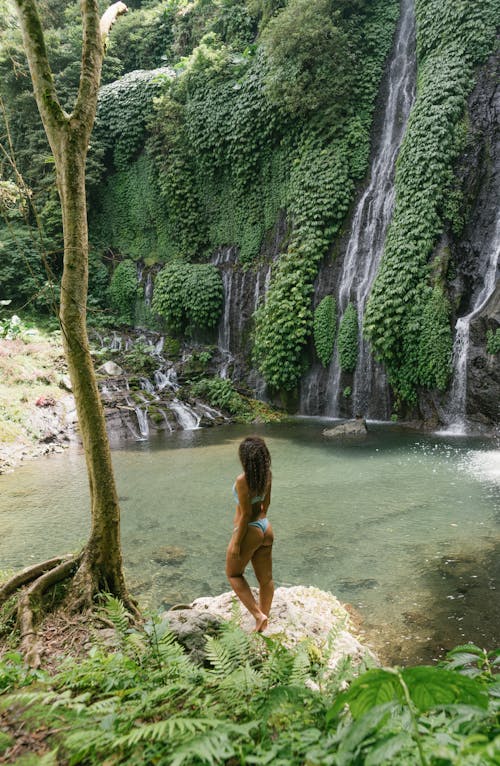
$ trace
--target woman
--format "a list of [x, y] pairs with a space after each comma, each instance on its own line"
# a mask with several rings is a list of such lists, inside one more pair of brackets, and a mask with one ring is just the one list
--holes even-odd
[[[237, 504], [232, 537], [227, 550], [226, 563], [226, 574], [234, 591], [242, 603], [254, 617], [256, 622], [255, 631], [260, 632], [266, 629], [274, 591], [274, 584], [272, 578], [272, 546], [274, 538], [272, 528], [266, 516], [271, 496], [271, 457], [264, 440], [257, 436], [251, 436], [244, 439], [239, 446], [239, 456], [243, 471], [236, 479], [233, 490]], [[258, 605], [244, 576], [244, 570], [250, 560], [259, 584], [259, 602]]]

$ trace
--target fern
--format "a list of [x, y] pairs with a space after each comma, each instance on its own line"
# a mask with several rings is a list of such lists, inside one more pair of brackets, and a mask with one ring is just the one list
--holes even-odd
[[213, 718], [200, 718], [177, 716], [179, 717], [172, 717], [152, 723], [144, 724], [135, 728], [129, 734], [116, 738], [113, 742], [113, 748], [118, 749], [122, 748], [133, 747], [141, 742], [164, 741], [172, 742], [176, 740], [181, 740], [186, 739], [189, 735], [193, 736], [210, 730], [222, 725], [222, 722]]
[[226, 759], [234, 757], [237, 752], [230, 739], [231, 735], [247, 741], [251, 730], [258, 726], [258, 722], [251, 722], [247, 724], [239, 725], [218, 722], [218, 728], [193, 739], [177, 748], [174, 752], [170, 766], [179, 766], [194, 759], [198, 759], [203, 763], [212, 766], [220, 764]]
[[222, 629], [220, 637], [208, 637], [205, 650], [208, 659], [212, 665], [211, 671], [213, 675], [221, 677], [226, 677], [238, 668], [246, 663], [251, 652], [251, 640], [247, 634], [233, 623], [229, 622]]
[[292, 685], [303, 685], [310, 675], [310, 661], [307, 649], [304, 645], [300, 645], [293, 660], [289, 678], [289, 683]]
[[121, 601], [115, 597], [109, 594], [103, 594], [105, 602], [104, 610], [104, 614], [114, 627], [117, 638], [123, 643], [128, 633], [130, 625], [130, 615]]

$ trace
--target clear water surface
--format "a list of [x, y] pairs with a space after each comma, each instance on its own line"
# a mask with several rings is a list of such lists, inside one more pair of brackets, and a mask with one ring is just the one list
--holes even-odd
[[[488, 648], [500, 645], [499, 563], [500, 533], [500, 449], [492, 442], [410, 433], [395, 428], [374, 426], [364, 441], [330, 441], [321, 435], [326, 423], [315, 419], [300, 419], [291, 423], [254, 427], [233, 426], [175, 433], [152, 441], [126, 445], [113, 453], [122, 510], [122, 541], [128, 581], [143, 605], [159, 607], [188, 602], [200, 595], [214, 595], [228, 589], [224, 574], [225, 549], [231, 532], [234, 504], [230, 488], [239, 470], [236, 445], [252, 429], [267, 439], [273, 459], [273, 492], [269, 516], [275, 531], [274, 567], [276, 585], [306, 584], [329, 590], [356, 609], [366, 641], [380, 653], [384, 661], [397, 663], [431, 661], [453, 646], [468, 639]], [[15, 568], [77, 548], [85, 542], [89, 526], [89, 500], [83, 454], [77, 449], [26, 464], [14, 473], [0, 476], [0, 569]], [[181, 549], [171, 562], [166, 545]]]

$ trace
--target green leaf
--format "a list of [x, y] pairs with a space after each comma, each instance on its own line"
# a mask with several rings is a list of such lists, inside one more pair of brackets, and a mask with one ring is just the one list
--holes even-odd
[[364, 762], [364, 766], [383, 766], [405, 747], [412, 746], [412, 739], [408, 732], [402, 732], [394, 735], [390, 735], [380, 743], [374, 746], [369, 752]]
[[335, 703], [327, 713], [327, 723], [331, 722], [347, 703], [354, 719], [359, 718], [373, 708], [382, 704], [395, 701], [403, 702], [405, 696], [396, 672], [383, 669], [374, 669], [368, 671], [358, 678], [354, 680], [349, 689], [338, 697]]
[[464, 704], [486, 709], [488, 705], [488, 696], [480, 681], [443, 669], [426, 666], [403, 669], [401, 675], [408, 687], [411, 699], [417, 708], [422, 712], [426, 712], [438, 706], [454, 704]]

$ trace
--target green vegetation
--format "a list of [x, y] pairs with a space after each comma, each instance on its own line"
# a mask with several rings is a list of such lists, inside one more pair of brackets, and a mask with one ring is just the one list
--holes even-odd
[[418, 73], [417, 96], [397, 164], [395, 210], [388, 232], [383, 258], [366, 311], [364, 329], [376, 353], [386, 366], [393, 386], [401, 398], [415, 403], [417, 386], [444, 388], [449, 380], [451, 344], [448, 310], [441, 288], [435, 285], [429, 261], [438, 238], [448, 222], [451, 227], [456, 219], [456, 203], [450, 207], [449, 201], [456, 198], [454, 164], [463, 148], [467, 133], [466, 100], [473, 86], [474, 67], [485, 59], [493, 47], [500, 8], [497, 0], [475, 3], [453, 0], [416, 0]]
[[163, 267], [156, 278], [152, 306], [153, 310], [163, 317], [172, 330], [178, 332], [186, 330], [191, 331], [195, 329], [212, 328], [217, 324], [222, 310], [224, 293], [221, 276], [216, 267], [206, 264], [191, 264], [180, 262], [173, 262]]
[[356, 309], [352, 303], [349, 303], [340, 322], [337, 341], [338, 345], [339, 361], [340, 367], [343, 372], [353, 373], [356, 367], [358, 354], [358, 317]]
[[332, 672], [327, 669], [330, 649], [305, 641], [293, 650], [285, 649], [280, 640], [243, 633], [233, 622], [224, 624], [218, 636], [206, 638], [206, 667], [191, 661], [169, 631], [168, 622], [153, 616], [141, 629], [130, 630], [122, 605], [109, 598], [106, 617], [115, 624], [115, 652], [96, 645], [85, 660], [67, 659], [55, 677], [27, 670], [13, 651], [5, 655], [0, 666], [5, 749], [14, 741], [7, 738], [21, 727], [26, 738], [43, 724], [46, 763], [67, 762], [76, 765], [159, 763], [176, 766], [246, 763], [253, 764], [367, 764], [373, 766], [440, 766], [457, 762], [464, 766], [494, 766], [500, 754], [498, 680], [499, 651], [489, 654], [471, 645], [456, 648], [443, 666], [396, 669], [371, 668], [356, 677], [356, 671], [347, 659]]
[[211, 378], [204, 377], [192, 384], [190, 388], [190, 394], [194, 397], [199, 397], [206, 401], [213, 407], [220, 409], [234, 417], [238, 422], [250, 423], [256, 420], [266, 423], [280, 421], [283, 415], [265, 403], [243, 395], [236, 390], [230, 380], [217, 377]]
[[332, 357], [335, 339], [336, 321], [336, 300], [331, 296], [325, 296], [320, 302], [316, 308], [314, 315], [314, 339], [316, 352], [323, 366], [327, 367]]
[[112, 306], [122, 319], [122, 321], [130, 324], [133, 322], [135, 303], [137, 296], [137, 271], [136, 266], [131, 260], [126, 260], [119, 263], [115, 269], [112, 277], [109, 291]]
[[[97, 118], [88, 161], [90, 235], [93, 246], [89, 299], [92, 321], [103, 321], [110, 306], [105, 285], [111, 274], [100, 258], [105, 253], [151, 265], [203, 264], [220, 246], [238, 246], [238, 264], [246, 269], [274, 247], [276, 225], [285, 222], [270, 289], [254, 320], [253, 358], [271, 389], [293, 392], [307, 364], [306, 347], [313, 333], [320, 362], [328, 364], [331, 346], [323, 307], [315, 317], [312, 310], [313, 287], [319, 265], [341, 233], [356, 189], [366, 173], [375, 100], [398, 16], [398, 0], [150, 0], [136, 3], [110, 34]], [[417, 0], [418, 87], [416, 100], [397, 165], [396, 204], [381, 265], [364, 318], [364, 330], [401, 400], [415, 402], [418, 387], [444, 388], [449, 380], [450, 335], [446, 291], [429, 262], [443, 230], [460, 231], [466, 214], [454, 166], [467, 141], [467, 98], [473, 86], [475, 69], [493, 49], [499, 9], [498, 0], [471, 3], [464, 0]], [[5, 26], [0, 35], [0, 74], [3, 117], [7, 119], [15, 163], [27, 186], [20, 186], [16, 170], [5, 161], [0, 182], [0, 257], [1, 297], [45, 312], [52, 306], [61, 271], [61, 223], [49, 150], [31, 91], [19, 33], [6, 6]], [[65, 106], [75, 93], [80, 55], [78, 2], [41, 0], [52, 66]], [[178, 334], [213, 325], [218, 315], [215, 280], [211, 298], [195, 297], [195, 283], [179, 309], [166, 295], [156, 299], [167, 322]], [[142, 306], [141, 325], [154, 321]], [[112, 310], [128, 322], [131, 318], [114, 304]], [[434, 335], [439, 338], [439, 351], [431, 347]]]
[[498, 328], [494, 331], [489, 329], [487, 332], [487, 352], [490, 354], [495, 355], [500, 353], [500, 328]]

